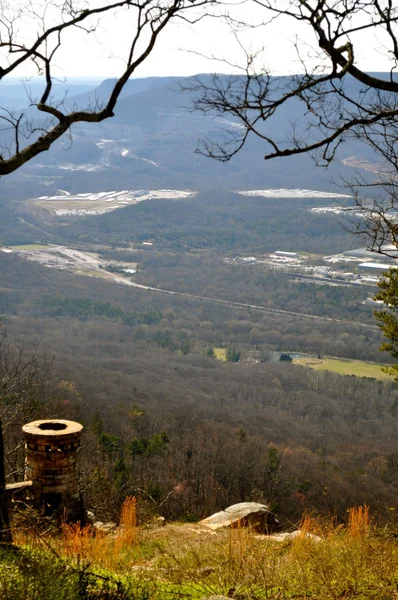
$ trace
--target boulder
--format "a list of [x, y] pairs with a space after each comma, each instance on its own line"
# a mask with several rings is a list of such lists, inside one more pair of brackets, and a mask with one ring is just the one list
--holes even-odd
[[267, 533], [274, 531], [278, 528], [279, 522], [272, 513], [267, 505], [254, 502], [243, 502], [231, 506], [222, 511], [215, 514], [201, 521], [200, 524], [214, 530], [221, 528], [241, 525], [242, 526], [250, 526], [260, 533]]
[[91, 510], [86, 510], [86, 519], [88, 523], [93, 524], [98, 520], [95, 515]]
[[100, 521], [96, 521], [93, 525], [94, 528], [98, 531], [108, 534], [114, 532], [117, 528], [117, 524], [113, 522], [107, 522], [105, 523]]
[[146, 522], [144, 526], [143, 527], [147, 529], [155, 529], [160, 527], [164, 527], [168, 524], [167, 523], [166, 519], [162, 516], [158, 516], [160, 517], [155, 517], [150, 520], [151, 521]]

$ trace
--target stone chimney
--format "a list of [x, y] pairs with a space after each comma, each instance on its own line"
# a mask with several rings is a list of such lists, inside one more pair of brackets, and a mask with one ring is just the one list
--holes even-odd
[[44, 508], [46, 514], [52, 514], [56, 512], [63, 512], [66, 520], [71, 521], [84, 520], [84, 513], [82, 499], [79, 488], [77, 464], [78, 452], [83, 426], [76, 422], [60, 419], [51, 420], [37, 420], [22, 426], [25, 437], [26, 458], [25, 463], [25, 480], [32, 482], [30, 489], [36, 506]]

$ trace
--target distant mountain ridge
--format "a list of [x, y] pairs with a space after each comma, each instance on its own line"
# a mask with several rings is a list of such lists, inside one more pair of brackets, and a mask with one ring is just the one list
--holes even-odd
[[[374, 160], [370, 150], [353, 140], [344, 145], [336, 162], [327, 171], [315, 168], [312, 158], [305, 156], [263, 162], [264, 144], [254, 136], [241, 152], [225, 165], [194, 153], [202, 137], [221, 140], [226, 131], [239, 131], [240, 124], [229, 115], [207, 114], [192, 111], [192, 94], [187, 90], [194, 81], [193, 77], [147, 77], [128, 80], [117, 104], [114, 117], [98, 124], [78, 124], [72, 128], [72, 144], [66, 136], [55, 144], [48, 153], [39, 156], [12, 176], [23, 184], [18, 187], [23, 197], [53, 193], [60, 188], [76, 193], [90, 191], [168, 187], [203, 189], [216, 186], [231, 189], [248, 189], [276, 187], [300, 187], [335, 191], [330, 179], [342, 175], [348, 179], [353, 172], [352, 168], [340, 162], [352, 157], [370, 161]], [[105, 101], [111, 90], [115, 80], [107, 79], [88, 90], [86, 83], [70, 87], [70, 93], [74, 89], [80, 93], [67, 95], [64, 101], [65, 108], [70, 110], [74, 108], [87, 109]], [[291, 122], [302, 116], [302, 105], [297, 101], [283, 108], [273, 121], [266, 122], [266, 131], [271, 135], [286, 136]], [[197, 77], [210, 84], [212, 75], [204, 74]], [[38, 115], [38, 110], [30, 109], [32, 117]], [[54, 95], [58, 93], [62, 86], [54, 88]]]

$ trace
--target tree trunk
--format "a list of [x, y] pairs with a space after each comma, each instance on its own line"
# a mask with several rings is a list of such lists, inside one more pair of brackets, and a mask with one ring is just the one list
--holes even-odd
[[8, 498], [6, 494], [5, 478], [4, 455], [4, 448], [2, 428], [1, 421], [0, 424], [0, 544], [12, 544], [12, 537], [10, 525], [9, 515]]

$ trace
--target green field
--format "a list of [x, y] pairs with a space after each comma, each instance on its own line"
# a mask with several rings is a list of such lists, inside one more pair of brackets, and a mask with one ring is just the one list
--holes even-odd
[[224, 348], [214, 348], [214, 353], [216, 358], [221, 361], [226, 362], [227, 359], [226, 354], [226, 349]]
[[369, 377], [386, 380], [391, 380], [394, 378], [382, 370], [384, 365], [354, 360], [350, 360], [327, 358], [323, 359], [309, 358], [300, 358], [292, 360], [294, 364], [306, 366], [316, 370], [329, 370], [344, 375], [354, 375], [360, 377]]
[[25, 244], [27, 245], [22, 245], [10, 246], [10, 249], [17, 251], [21, 251], [25, 250], [30, 251], [48, 249], [48, 245], [36, 244]]

